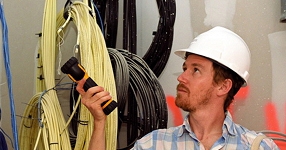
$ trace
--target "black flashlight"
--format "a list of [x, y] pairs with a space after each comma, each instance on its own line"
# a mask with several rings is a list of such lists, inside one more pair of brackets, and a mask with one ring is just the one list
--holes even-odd
[[[98, 86], [97, 85], [88, 75], [84, 68], [79, 64], [77, 59], [75, 57], [71, 57], [61, 68], [61, 71], [69, 76], [72, 81], [77, 82], [82, 79], [86, 79], [86, 81], [83, 87], [86, 92], [90, 87]], [[103, 111], [106, 115], [108, 115], [117, 107], [117, 103], [113, 100], [111, 99], [107, 101], [106, 101], [101, 104]]]

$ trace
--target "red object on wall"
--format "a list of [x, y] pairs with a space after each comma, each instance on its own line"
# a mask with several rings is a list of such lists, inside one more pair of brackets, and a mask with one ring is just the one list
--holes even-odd
[[248, 86], [240, 88], [240, 89], [235, 96], [235, 99], [241, 100], [245, 100], [248, 95], [250, 86], [248, 84]]
[[[266, 121], [265, 123], [268, 131], [269, 130], [274, 131], [281, 132], [279, 126], [279, 122], [277, 116], [277, 110], [275, 106], [276, 105], [271, 102], [268, 102], [265, 106], [265, 119], [266, 117], [265, 121]], [[275, 140], [274, 142], [277, 144], [280, 149], [286, 149], [286, 143], [281, 141]], [[279, 136], [274, 134], [270, 134], [268, 136], [278, 137], [282, 138]], [[285, 137], [281, 137], [284, 138], [285, 140]]]
[[170, 96], [166, 96], [167, 103], [169, 108], [170, 111], [171, 109], [171, 113], [170, 113], [173, 117], [173, 122], [174, 126], [178, 126], [178, 125], [182, 124], [183, 120], [183, 117], [180, 109], [176, 106], [175, 101], [175, 100], [174, 96], [168, 95]]
[[[237, 93], [234, 98], [234, 100], [240, 101], [244, 101], [247, 97], [249, 92], [249, 87], [251, 86], [247, 85], [249, 86], [243, 87], [237, 92]], [[234, 107], [235, 109], [234, 104], [233, 102], [229, 107], [228, 110], [232, 116], [233, 120], [235, 120], [235, 118]]]

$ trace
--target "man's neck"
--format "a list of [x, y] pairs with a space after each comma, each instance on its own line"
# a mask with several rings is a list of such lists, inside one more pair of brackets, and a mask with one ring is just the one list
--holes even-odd
[[222, 111], [197, 111], [193, 113], [190, 113], [189, 118], [190, 125], [197, 138], [200, 140], [202, 140], [209, 137], [210, 135], [219, 134], [221, 135], [222, 133], [222, 128], [225, 117], [225, 113]]

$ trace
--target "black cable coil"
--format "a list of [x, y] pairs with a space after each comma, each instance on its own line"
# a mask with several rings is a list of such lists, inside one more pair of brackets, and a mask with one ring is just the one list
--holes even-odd
[[157, 31], [149, 48], [145, 55], [142, 57], [153, 71], [158, 78], [166, 66], [166, 65], [169, 58], [172, 46], [173, 40], [174, 25], [175, 21], [176, 11], [176, 7], [175, 0], [157, 0], [157, 3], [159, 11], [160, 17], [157, 29]]
[[[156, 76], [159, 77], [166, 65], [169, 58], [172, 46], [173, 40], [174, 26], [176, 14], [176, 5], [175, 0], [156, 0], [159, 13], [160, 17], [158, 23], [157, 30], [150, 46], [143, 58], [148, 65], [153, 71]], [[127, 50], [133, 54], [137, 54], [137, 33], [136, 0], [124, 0], [123, 3], [123, 42], [123, 49]], [[114, 0], [98, 1], [93, 0], [95, 4], [97, 4], [103, 22], [105, 22], [105, 38], [107, 47], [116, 48], [116, 43], [118, 23], [118, 0]]]
[[[156, 129], [162, 128], [166, 128], [168, 119], [168, 113], [165, 95], [161, 86], [156, 76], [143, 59], [136, 55], [131, 53], [126, 50], [118, 49], [112, 49], [110, 48], [108, 49], [112, 64], [115, 78], [117, 92], [118, 112], [118, 132], [120, 132], [121, 128], [124, 124], [127, 126], [127, 146], [122, 149], [128, 149], [133, 146], [135, 141], [150, 132]], [[118, 139], [118, 144], [120, 148], [120, 139]]]

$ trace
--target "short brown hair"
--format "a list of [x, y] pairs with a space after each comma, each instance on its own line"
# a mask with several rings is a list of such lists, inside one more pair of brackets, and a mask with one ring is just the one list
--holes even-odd
[[226, 79], [230, 79], [232, 82], [232, 86], [225, 100], [224, 105], [224, 111], [227, 111], [227, 109], [232, 102], [234, 98], [234, 97], [239, 90], [242, 86], [244, 84], [244, 80], [237, 74], [233, 71], [226, 67], [214, 61], [213, 62], [214, 75], [213, 80], [216, 84], [220, 82], [225, 80]]

